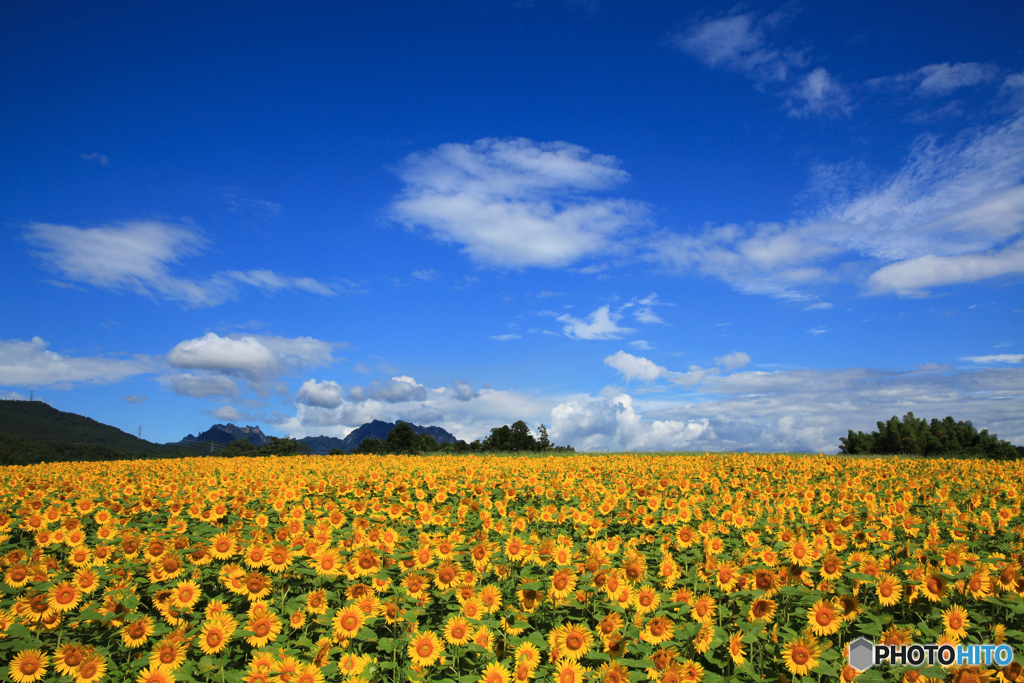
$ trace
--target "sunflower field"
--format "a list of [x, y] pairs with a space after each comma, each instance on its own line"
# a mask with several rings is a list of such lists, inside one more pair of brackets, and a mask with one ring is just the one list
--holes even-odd
[[[289, 683], [419, 681], [470, 683], [626, 681], [1024, 681], [1020, 660], [1024, 622], [1024, 526], [1020, 514], [1024, 462], [730, 454], [680, 456], [458, 457], [311, 456], [54, 464], [0, 468], [0, 663], [0, 676], [9, 681]], [[1019, 659], [1006, 667], [876, 667], [861, 673], [846, 665], [846, 646], [860, 636], [887, 643], [1008, 643]]]

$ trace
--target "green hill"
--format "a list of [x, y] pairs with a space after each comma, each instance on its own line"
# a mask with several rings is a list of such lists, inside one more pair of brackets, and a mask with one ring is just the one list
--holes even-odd
[[168, 453], [179, 449], [149, 442], [110, 426], [80, 415], [60, 411], [41, 401], [0, 400], [0, 433], [29, 441], [47, 441], [96, 445], [130, 454], [159, 454]]

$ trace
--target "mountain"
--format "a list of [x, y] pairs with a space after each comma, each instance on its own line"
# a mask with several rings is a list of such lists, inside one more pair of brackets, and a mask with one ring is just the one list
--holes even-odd
[[77, 414], [60, 411], [41, 401], [0, 400], [0, 433], [27, 440], [60, 442], [98, 445], [126, 453], [165, 453], [174, 450], [163, 445], [149, 442], [116, 428]]
[[258, 426], [248, 426], [240, 428], [232, 424], [215, 424], [208, 430], [196, 436], [189, 434], [177, 444], [185, 444], [197, 442], [213, 442], [227, 444], [239, 439], [246, 439], [256, 447], [267, 444], [270, 440], [261, 430]]
[[[376, 438], [385, 441], [396, 424], [375, 420], [359, 427], [343, 439], [325, 436], [307, 437], [296, 440], [307, 445], [311, 454], [325, 455], [336, 448], [349, 453], [356, 449], [365, 438]], [[231, 424], [215, 424], [208, 430], [196, 436], [190, 434], [179, 442], [166, 445], [179, 447], [190, 445], [198, 447], [200, 443], [228, 444], [237, 439], [247, 439], [256, 447], [267, 444], [270, 440], [258, 426], [248, 426], [241, 428]], [[458, 440], [451, 434], [442, 428], [434, 426], [418, 426], [410, 423], [415, 434], [429, 434], [439, 443], [454, 443]]]
[[[390, 423], [377, 420], [359, 427], [342, 440], [342, 450], [353, 451], [366, 438], [376, 438], [382, 441], [386, 440], [391, 430], [395, 427], [395, 423]], [[458, 440], [451, 434], [442, 428], [434, 426], [425, 427], [409, 423], [416, 434], [426, 434], [431, 436], [439, 443], [454, 443]]]

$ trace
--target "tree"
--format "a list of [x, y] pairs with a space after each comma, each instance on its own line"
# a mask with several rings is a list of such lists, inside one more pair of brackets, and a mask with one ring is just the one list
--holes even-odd
[[385, 443], [389, 453], [398, 454], [407, 454], [420, 451], [417, 447], [419, 443], [418, 435], [414, 432], [410, 424], [402, 421], [397, 421], [395, 426], [389, 433]]
[[1008, 459], [1020, 457], [1024, 449], [1012, 445], [985, 430], [978, 432], [970, 421], [957, 422], [949, 415], [941, 421], [933, 418], [930, 422], [916, 417], [909, 411], [901, 420], [894, 416], [886, 422], [877, 422], [877, 431], [869, 433], [848, 431], [847, 437], [840, 437], [840, 453], [857, 455], [864, 454], [907, 454], [928, 457], [948, 455], [969, 455], [1000, 459]]
[[541, 451], [546, 450], [552, 446], [548, 435], [546, 426], [542, 423], [538, 429], [539, 435], [538, 444]]

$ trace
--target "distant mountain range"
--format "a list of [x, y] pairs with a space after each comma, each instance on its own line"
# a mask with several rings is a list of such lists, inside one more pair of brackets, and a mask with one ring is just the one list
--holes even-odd
[[[347, 452], [354, 451], [364, 439], [371, 438], [386, 440], [395, 423], [374, 420], [359, 427], [343, 439], [335, 437], [321, 436], [308, 436], [296, 440], [307, 445], [311, 454], [328, 454], [331, 450], [338, 449]], [[166, 445], [171, 446], [213, 442], [227, 444], [238, 439], [247, 439], [256, 447], [267, 444], [270, 440], [258, 426], [239, 427], [232, 424], [215, 424], [208, 430], [196, 436], [190, 434], [179, 442]], [[421, 426], [409, 423], [415, 433], [431, 435], [438, 443], [454, 443], [458, 440], [451, 434], [442, 428], [434, 426]]]

